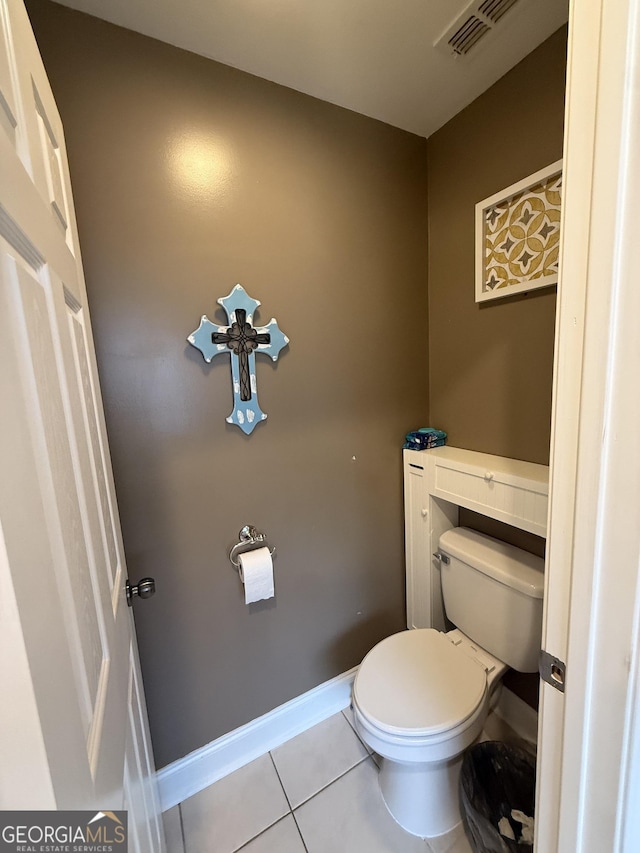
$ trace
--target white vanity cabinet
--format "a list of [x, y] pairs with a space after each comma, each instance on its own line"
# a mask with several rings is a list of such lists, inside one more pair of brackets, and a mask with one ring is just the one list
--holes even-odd
[[461, 506], [546, 538], [548, 501], [548, 466], [446, 446], [426, 451], [404, 450], [405, 536], [408, 628], [431, 627], [444, 630], [445, 622], [440, 580], [440, 563], [433, 556], [442, 533], [458, 524], [458, 511]]

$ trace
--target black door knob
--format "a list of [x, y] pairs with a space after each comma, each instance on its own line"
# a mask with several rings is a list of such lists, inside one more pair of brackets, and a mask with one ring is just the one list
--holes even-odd
[[126, 582], [126, 597], [128, 606], [132, 606], [134, 598], [146, 599], [152, 597], [155, 593], [155, 580], [152, 578], [144, 578], [135, 585], [132, 585], [128, 579]]

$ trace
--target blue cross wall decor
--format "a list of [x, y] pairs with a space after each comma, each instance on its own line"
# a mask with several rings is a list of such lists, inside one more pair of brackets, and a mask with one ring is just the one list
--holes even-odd
[[240, 427], [246, 434], [250, 434], [258, 422], [267, 418], [258, 403], [255, 364], [255, 353], [262, 353], [277, 361], [280, 352], [289, 342], [288, 337], [281, 332], [275, 319], [271, 319], [268, 325], [254, 328], [252, 324], [254, 312], [261, 303], [248, 295], [240, 284], [236, 284], [228, 296], [217, 300], [227, 314], [228, 326], [221, 326], [211, 323], [206, 315], [202, 316], [199, 328], [187, 337], [188, 342], [201, 351], [206, 361], [210, 363], [215, 356], [228, 352], [231, 358], [234, 405], [233, 413], [225, 420]]

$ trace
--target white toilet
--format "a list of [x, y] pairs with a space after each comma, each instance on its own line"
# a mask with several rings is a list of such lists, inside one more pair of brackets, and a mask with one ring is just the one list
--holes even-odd
[[403, 631], [380, 642], [367, 654], [356, 675], [353, 692], [353, 706], [356, 728], [363, 741], [382, 757], [379, 777], [382, 794], [391, 814], [405, 830], [421, 837], [434, 837], [452, 830], [461, 820], [458, 802], [458, 781], [463, 751], [478, 738], [492, 703], [496, 701], [502, 677], [509, 667], [522, 672], [537, 672], [541, 639], [544, 561], [540, 558], [475, 531], [460, 527], [445, 532], [439, 540], [443, 599], [448, 619], [458, 628], [445, 633], [430, 628]]

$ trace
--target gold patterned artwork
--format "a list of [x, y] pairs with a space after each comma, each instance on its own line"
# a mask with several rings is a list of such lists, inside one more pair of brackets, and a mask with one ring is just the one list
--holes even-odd
[[498, 298], [557, 283], [561, 208], [562, 162], [560, 161], [476, 205], [476, 302]]

